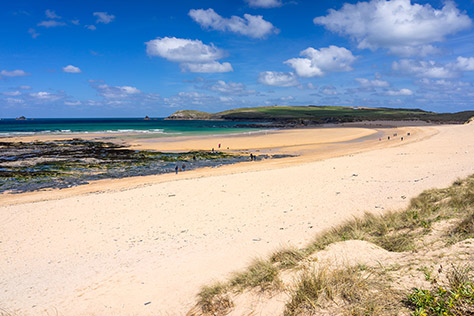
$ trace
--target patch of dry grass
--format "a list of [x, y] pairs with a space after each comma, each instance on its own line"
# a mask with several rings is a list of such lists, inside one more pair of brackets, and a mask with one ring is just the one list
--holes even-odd
[[227, 292], [228, 288], [228, 285], [221, 283], [217, 283], [210, 286], [204, 286], [201, 290], [198, 295], [198, 304], [201, 308], [201, 312], [205, 315], [225, 315], [233, 307], [233, 303], [229, 296]]
[[305, 253], [309, 254], [322, 249], [335, 242], [350, 240], [363, 240], [371, 242], [389, 251], [400, 252], [414, 250], [414, 242], [422, 236], [430, 232], [432, 223], [451, 218], [465, 218], [453, 233], [463, 239], [474, 237], [474, 174], [464, 180], [457, 180], [450, 188], [428, 190], [411, 200], [409, 207], [403, 212], [389, 212], [382, 215], [365, 214], [364, 218], [356, 218], [317, 236], [311, 244], [304, 249]]
[[254, 260], [254, 262], [244, 271], [234, 273], [230, 280], [224, 283], [220, 282], [210, 286], [203, 286], [197, 296], [198, 300], [197, 305], [200, 311], [189, 315], [211, 315], [215, 316], [226, 315], [234, 305], [230, 295], [233, 292], [240, 292], [249, 288], [258, 288], [262, 291], [273, 290], [279, 289], [281, 285], [281, 281], [279, 277], [279, 269], [271, 261], [259, 260]]
[[285, 248], [275, 252], [270, 258], [270, 262], [278, 264], [278, 267], [282, 269], [287, 269], [292, 268], [298, 265], [300, 261], [302, 261], [305, 257], [305, 253], [302, 251], [294, 247]]
[[472, 212], [463, 218], [448, 234], [448, 244], [452, 244], [469, 238], [474, 238], [474, 212]]
[[317, 315], [321, 309], [331, 309], [331, 307], [338, 307], [338, 314], [351, 315], [396, 315], [403, 306], [400, 302], [400, 295], [385, 284], [376, 279], [375, 275], [365, 273], [357, 267], [349, 267], [344, 269], [330, 270], [325, 269], [317, 271], [305, 271], [300, 277], [296, 283], [295, 287], [290, 294], [291, 299], [287, 304], [284, 313], [285, 316], [305, 315]]
[[273, 288], [278, 288], [281, 282], [278, 276], [279, 272], [278, 268], [269, 261], [259, 260], [255, 260], [245, 271], [239, 272], [234, 274], [229, 283], [231, 287], [238, 290], [242, 290], [248, 288], [253, 288], [258, 287], [262, 290]]
[[[322, 250], [332, 243], [349, 240], [364, 240], [375, 244], [389, 251], [401, 252], [415, 250], [415, 241], [429, 233], [434, 222], [455, 218], [460, 219], [459, 223], [449, 234], [452, 243], [468, 238], [474, 238], [474, 174], [463, 180], [457, 180], [450, 188], [428, 190], [411, 200], [409, 207], [403, 212], [388, 212], [382, 215], [365, 214], [364, 218], [356, 218], [320, 234], [304, 249], [288, 248], [277, 251], [267, 260], [257, 260], [244, 271], [234, 274], [229, 281], [214, 288], [204, 287], [198, 296], [200, 307], [209, 311], [218, 310], [220, 306], [226, 306], [227, 310], [233, 305], [226, 293], [257, 287], [261, 290], [276, 289], [281, 286], [279, 271], [300, 266], [303, 261], [314, 252]], [[375, 282], [375, 276], [363, 277], [361, 268], [349, 268], [344, 270], [311, 272], [305, 271], [298, 282], [286, 308], [285, 315], [297, 315], [309, 313], [324, 302], [337, 301], [342, 302], [345, 315], [396, 315], [398, 312], [392, 308], [401, 304], [398, 294], [381, 282]], [[218, 307], [210, 307], [213, 303]], [[397, 304], [393, 298], [398, 298]]]

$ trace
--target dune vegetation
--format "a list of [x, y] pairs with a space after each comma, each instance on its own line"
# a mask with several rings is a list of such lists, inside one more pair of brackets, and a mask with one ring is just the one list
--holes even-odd
[[[226, 281], [203, 287], [198, 295], [196, 307], [188, 314], [193, 315], [227, 315], [235, 309], [241, 295], [258, 296], [260, 305], [270, 302], [273, 296], [284, 296], [286, 302], [281, 308], [281, 315], [437, 315], [474, 315], [474, 277], [472, 261], [474, 254], [474, 174], [465, 179], [455, 181], [449, 188], [428, 190], [413, 199], [405, 210], [377, 215], [367, 213], [363, 218], [355, 218], [316, 236], [312, 242], [302, 249], [288, 248], [277, 251], [268, 258], [254, 261], [246, 270], [235, 273]], [[374, 264], [356, 262], [333, 264], [320, 260], [318, 256], [332, 246], [354, 240], [363, 241], [387, 253], [386, 258], [378, 258]]]

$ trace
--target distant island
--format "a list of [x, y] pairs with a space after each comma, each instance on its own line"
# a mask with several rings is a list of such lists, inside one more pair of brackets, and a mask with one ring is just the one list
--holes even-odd
[[181, 110], [174, 113], [165, 119], [170, 120], [212, 120], [266, 122], [276, 125], [287, 126], [315, 125], [324, 124], [382, 120], [385, 121], [422, 121], [436, 123], [450, 123], [461, 124], [467, 122], [470, 118], [474, 117], [474, 111], [466, 111], [454, 113], [439, 113], [417, 109], [386, 108], [331, 106], [276, 106], [254, 107], [234, 109], [216, 113], [210, 113], [192, 110]]

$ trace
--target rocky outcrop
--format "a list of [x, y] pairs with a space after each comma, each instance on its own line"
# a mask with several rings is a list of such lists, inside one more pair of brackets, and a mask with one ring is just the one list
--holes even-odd
[[208, 120], [213, 119], [211, 114], [206, 112], [190, 110], [181, 110], [174, 113], [166, 118], [168, 120]]

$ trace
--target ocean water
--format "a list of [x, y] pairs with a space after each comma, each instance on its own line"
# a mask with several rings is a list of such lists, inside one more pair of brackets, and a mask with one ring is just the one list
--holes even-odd
[[165, 120], [162, 118], [151, 118], [149, 121], [142, 118], [79, 118], [61, 119], [54, 118], [50, 119], [29, 119], [25, 120], [5, 119], [0, 119], [0, 137], [17, 136], [22, 136], [42, 134], [93, 133], [137, 133], [145, 135], [164, 136], [216, 135], [220, 134], [237, 133], [246, 133], [260, 130], [256, 128], [238, 127], [240, 125], [250, 124], [254, 122], [205, 121], [181, 121]]

